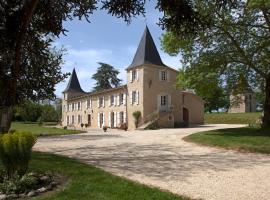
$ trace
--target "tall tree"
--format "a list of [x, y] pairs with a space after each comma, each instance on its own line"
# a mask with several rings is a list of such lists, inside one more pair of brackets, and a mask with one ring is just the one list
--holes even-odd
[[119, 71], [114, 68], [114, 67], [110, 65], [105, 63], [100, 62], [97, 64], [101, 65], [99, 66], [96, 73], [94, 75], [93, 73], [92, 79], [96, 80], [96, 85], [93, 90], [94, 91], [100, 91], [105, 89], [109, 89], [114, 87], [118, 87], [120, 85], [121, 81], [117, 76], [119, 73]]
[[[265, 94], [263, 127], [270, 127], [270, 44], [270, 2], [265, 0], [239, 0], [234, 2], [233, 7], [227, 8], [221, 8], [215, 4], [214, 0], [205, 1], [195, 0], [192, 5], [196, 11], [196, 17], [200, 25], [193, 27], [195, 31], [186, 31], [190, 28], [185, 29], [186, 26], [183, 22], [181, 27], [168, 28], [169, 31], [163, 37], [163, 48], [168, 52], [172, 54], [182, 53], [183, 57], [183, 62], [186, 68], [192, 71], [196, 71], [198, 67], [203, 66], [206, 72], [211, 73], [215, 73], [222, 79], [228, 80], [228, 85], [232, 85], [236, 83], [240, 75], [244, 75], [246, 80], [255, 87], [261, 87]], [[191, 77], [195, 80], [197, 76]]]
[[[99, 8], [107, 11], [109, 14], [118, 18], [122, 18], [129, 24], [132, 17], [145, 13], [144, 5], [146, 0], [105, 0], [101, 1], [93, 0], [60, 0], [56, 1], [46, 0], [0, 0], [0, 132], [6, 132], [10, 128], [12, 108], [23, 100], [28, 99], [33, 100], [45, 98], [53, 98], [54, 86], [62, 80], [67, 77], [67, 74], [62, 74], [60, 66], [62, 62], [62, 50], [53, 49], [53, 38], [58, 37], [61, 33], [65, 34], [66, 30], [63, 27], [63, 21], [71, 20], [76, 17], [80, 19], [84, 18], [90, 22], [90, 15]], [[156, 8], [167, 14], [160, 19], [160, 24], [163, 28], [176, 27], [182, 23], [189, 24], [190, 30], [194, 31], [193, 27], [197, 25], [196, 11], [192, 6], [192, 0], [158, 0]], [[223, 1], [215, 0], [221, 7], [235, 0], [225, 0]]]

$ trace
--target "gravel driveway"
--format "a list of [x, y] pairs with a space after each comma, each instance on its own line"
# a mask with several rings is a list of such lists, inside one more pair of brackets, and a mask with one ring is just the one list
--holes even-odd
[[148, 185], [152, 185], [176, 193], [198, 199], [217, 200], [270, 200], [270, 156], [258, 154], [244, 153], [200, 146], [182, 141], [183, 137], [195, 132], [232, 127], [240, 127], [243, 125], [206, 125], [193, 128], [171, 129], [165, 129], [150, 131], [125, 131], [110, 130], [106, 133], [95, 130], [83, 134], [49, 137], [41, 137], [35, 146], [35, 150], [50, 152], [68, 156], [99, 167], [114, 174], [122, 176]]

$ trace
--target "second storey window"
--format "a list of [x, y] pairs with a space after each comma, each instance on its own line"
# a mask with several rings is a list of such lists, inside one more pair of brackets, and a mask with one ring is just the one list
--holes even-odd
[[105, 107], [105, 98], [103, 97], [99, 97], [98, 100], [98, 106], [101, 107]]
[[116, 96], [112, 95], [110, 97], [110, 104], [111, 106], [115, 105], [115, 97]]
[[89, 99], [87, 101], [87, 109], [92, 108], [92, 101], [93, 100]]
[[78, 110], [81, 110], [81, 102], [78, 102]]
[[72, 103], [72, 111], [76, 110], [75, 109], [75, 105], [76, 104]]
[[124, 104], [124, 94], [122, 92], [119, 96], [119, 104], [122, 105]]
[[167, 80], [167, 76], [166, 71], [161, 71], [161, 80], [163, 81]]

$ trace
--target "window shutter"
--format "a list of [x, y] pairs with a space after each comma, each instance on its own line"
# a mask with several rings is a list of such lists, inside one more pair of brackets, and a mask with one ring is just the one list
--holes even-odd
[[136, 93], [137, 94], [136, 97], [137, 95], [136, 101], [138, 106], [139, 102], [139, 91], [137, 89]]
[[126, 110], [124, 113], [124, 123], [126, 123]]
[[158, 111], [161, 106], [161, 96], [159, 94], [157, 97], [157, 105]]
[[117, 127], [117, 114], [118, 113], [114, 112], [114, 127]]
[[132, 101], [132, 92], [131, 90], [129, 94], [130, 100], [130, 101], [131, 106], [133, 102]]
[[92, 99], [90, 99], [90, 108], [92, 108]]
[[168, 95], [168, 106], [171, 106], [171, 95]]
[[98, 113], [98, 126], [100, 129], [100, 113]]
[[115, 115], [114, 121], [115, 119], [115, 124], [117, 125], [115, 125], [117, 128], [118, 124], [118, 112], [113, 113], [115, 114], [114, 117]]
[[108, 126], [111, 127], [111, 112], [109, 112], [108, 121]]
[[120, 106], [120, 94], [118, 92], [117, 97], [117, 105]]
[[123, 104], [126, 105], [126, 93], [124, 93], [123, 96]]
[[139, 69], [136, 69], [136, 80], [139, 81]]
[[105, 107], [105, 97], [103, 95], [103, 107]]
[[166, 73], [167, 75], [167, 82], [170, 82], [170, 71], [168, 69]]
[[132, 80], [132, 70], [130, 70], [129, 75], [129, 80], [132, 84], [133, 81]]
[[98, 96], [98, 106], [100, 109], [100, 98]]
[[121, 112], [118, 112], [117, 117], [117, 121], [119, 125], [120, 123], [120, 118]]
[[159, 81], [163, 80], [162, 79], [161, 74], [162, 74], [160, 69], [159, 71]]
[[105, 127], [105, 113], [102, 114], [103, 120], [102, 128], [104, 125]]

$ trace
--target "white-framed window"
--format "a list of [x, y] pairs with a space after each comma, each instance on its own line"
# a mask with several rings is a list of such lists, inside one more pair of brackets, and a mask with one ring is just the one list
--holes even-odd
[[110, 106], [116, 105], [115, 104], [115, 95], [111, 95], [110, 98]]
[[165, 71], [161, 71], [161, 79], [162, 81], [166, 81], [167, 79], [167, 72]]
[[87, 101], [87, 109], [92, 108], [92, 101], [93, 100], [89, 99]]
[[81, 122], [81, 115], [78, 115], [78, 124], [82, 123]]
[[122, 105], [124, 104], [124, 93], [120, 93], [122, 94], [119, 94], [119, 104]]
[[122, 111], [123, 112], [119, 112], [119, 123], [122, 123], [120, 124], [124, 123], [124, 112]]
[[168, 104], [168, 96], [167, 95], [163, 95], [162, 94], [161, 99], [160, 103], [161, 101], [161, 106], [167, 106]]
[[72, 124], [76, 123], [75, 122], [75, 118], [73, 114], [72, 116]]
[[105, 107], [105, 101], [104, 97], [99, 97], [98, 99], [98, 103], [99, 107]]
[[137, 79], [137, 75], [136, 70], [132, 70], [132, 81], [135, 81]]
[[75, 109], [75, 105], [76, 104], [72, 103], [72, 111], [76, 110]]
[[132, 103], [133, 105], [136, 101], [136, 95], [137, 97], [136, 91], [132, 91]]
[[81, 102], [78, 102], [78, 110], [81, 110]]

